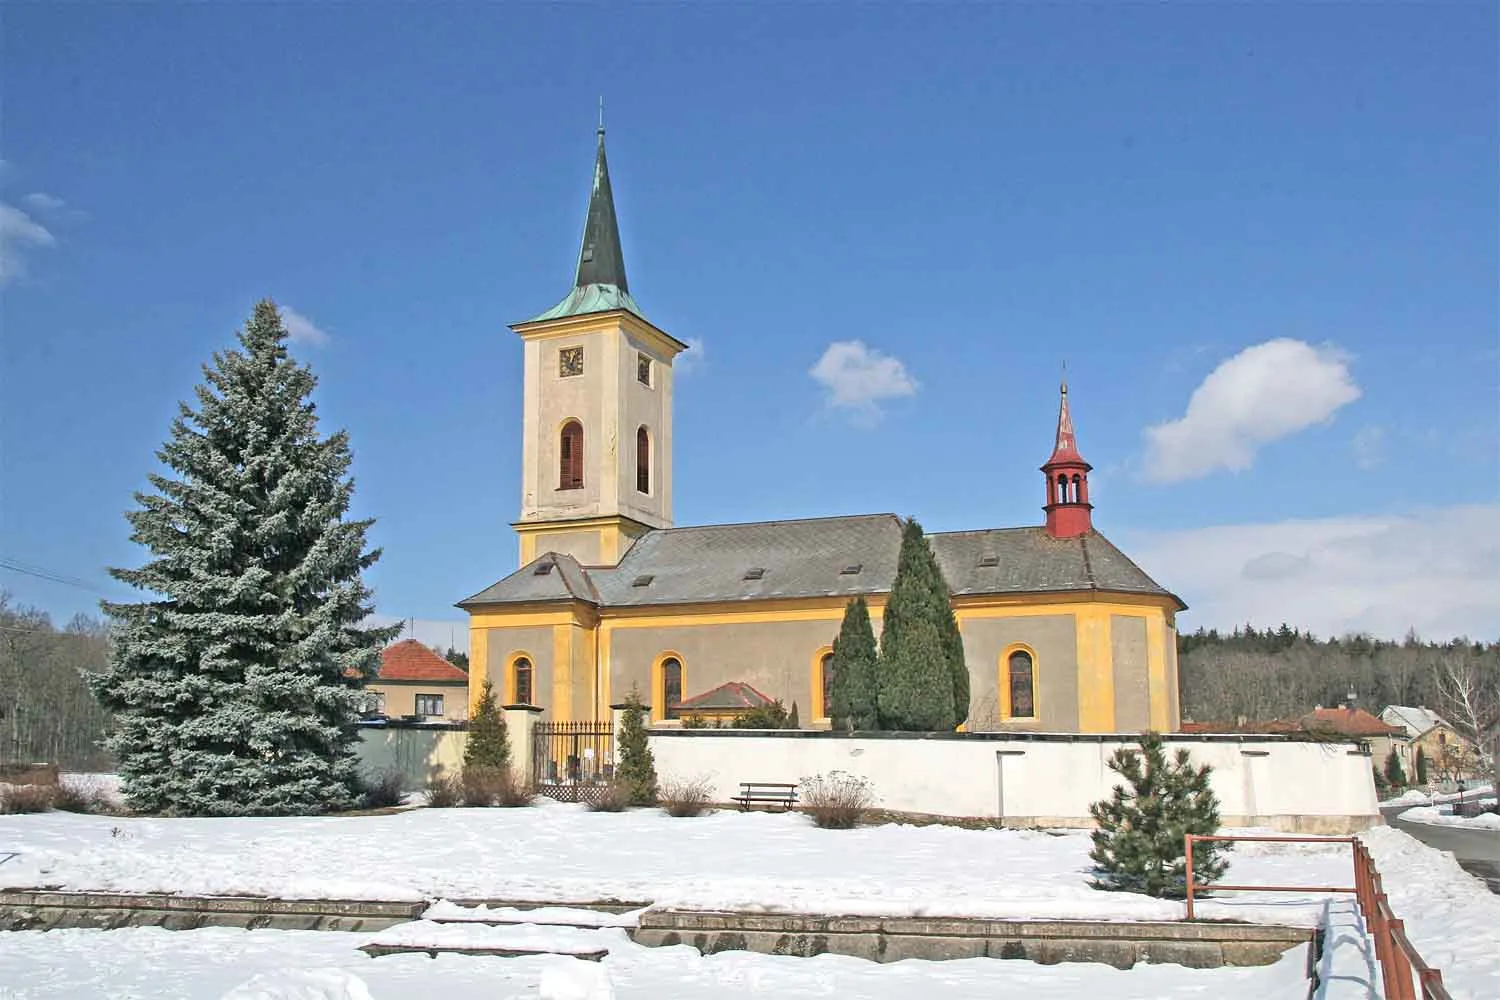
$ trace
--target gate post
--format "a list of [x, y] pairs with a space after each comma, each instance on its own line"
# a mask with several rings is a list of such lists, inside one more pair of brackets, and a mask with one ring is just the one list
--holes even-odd
[[530, 783], [533, 779], [533, 735], [536, 722], [543, 709], [532, 705], [513, 704], [503, 706], [513, 774], [523, 783]]

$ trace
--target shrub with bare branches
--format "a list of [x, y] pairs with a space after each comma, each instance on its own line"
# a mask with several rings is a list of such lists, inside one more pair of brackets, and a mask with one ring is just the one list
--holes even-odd
[[426, 787], [427, 805], [433, 808], [449, 808], [457, 806], [461, 800], [461, 782], [455, 774], [440, 772], [430, 778]]
[[598, 798], [587, 803], [589, 810], [595, 812], [622, 812], [631, 804], [632, 790], [628, 785], [620, 781], [614, 781], [602, 787]]
[[526, 807], [532, 805], [535, 795], [535, 790], [529, 782], [521, 780], [510, 767], [505, 767], [495, 793], [494, 805], [506, 808]]
[[97, 781], [87, 776], [69, 775], [64, 777], [52, 791], [53, 808], [66, 812], [101, 815], [113, 814], [119, 811], [114, 800], [106, 788]]
[[463, 805], [470, 807], [486, 807], [494, 805], [506, 780], [506, 772], [501, 768], [485, 765], [464, 766], [460, 774], [460, 798]]
[[0, 814], [42, 813], [53, 809], [56, 790], [56, 786], [28, 785], [0, 785]]
[[659, 786], [658, 803], [670, 816], [679, 818], [700, 816], [709, 809], [714, 785], [706, 778], [699, 777], [691, 779], [681, 778], [668, 779]]
[[800, 796], [803, 804], [801, 809], [809, 815], [817, 826], [827, 829], [850, 829], [856, 825], [874, 802], [873, 790], [867, 779], [836, 770], [801, 780]]
[[371, 776], [362, 777], [361, 807], [367, 809], [389, 808], [401, 805], [405, 790], [405, 777], [399, 769], [392, 767]]

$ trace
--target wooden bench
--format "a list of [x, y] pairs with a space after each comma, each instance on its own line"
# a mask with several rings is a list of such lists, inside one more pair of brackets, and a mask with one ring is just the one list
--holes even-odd
[[783, 812], [795, 808], [797, 784], [792, 783], [742, 782], [740, 786], [740, 794], [731, 799], [740, 805], [742, 811], [749, 810], [753, 805], [779, 806]]

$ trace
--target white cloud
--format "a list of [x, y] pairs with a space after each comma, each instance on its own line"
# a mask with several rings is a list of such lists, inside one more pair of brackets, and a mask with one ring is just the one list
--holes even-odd
[[55, 246], [57, 241], [53, 234], [24, 211], [10, 204], [0, 203], [0, 284], [6, 284], [27, 274], [25, 255], [30, 248]]
[[1187, 630], [1205, 627], [1231, 628], [1248, 621], [1258, 627], [1286, 622], [1324, 636], [1363, 631], [1382, 638], [1400, 638], [1410, 627], [1433, 640], [1465, 635], [1475, 639], [1496, 640], [1500, 633], [1500, 504], [1427, 509], [1404, 515], [1358, 516], [1215, 527], [1121, 537], [1126, 551], [1161, 584], [1179, 595], [1191, 606], [1180, 624]]
[[832, 342], [809, 373], [828, 391], [828, 406], [854, 411], [858, 415], [872, 419], [879, 417], [878, 404], [883, 400], [911, 396], [918, 390], [918, 384], [909, 374], [900, 360], [868, 347], [860, 340]]
[[22, 199], [22, 203], [32, 210], [43, 213], [52, 212], [62, 209], [66, 203], [61, 199], [43, 192], [37, 192], [25, 195]]
[[311, 346], [322, 346], [329, 342], [331, 336], [306, 317], [288, 306], [279, 305], [278, 309], [291, 342], [305, 343]]
[[1384, 431], [1380, 426], [1369, 425], [1356, 432], [1352, 442], [1356, 465], [1362, 470], [1368, 471], [1380, 465], [1384, 459]]
[[673, 363], [673, 372], [679, 376], [692, 374], [701, 370], [706, 363], [706, 346], [702, 338], [688, 338], [684, 341], [688, 346], [688, 350], [678, 354]]
[[1345, 356], [1332, 347], [1317, 348], [1298, 340], [1282, 338], [1255, 345], [1221, 363], [1194, 391], [1182, 418], [1146, 428], [1146, 477], [1159, 482], [1172, 482], [1204, 476], [1221, 469], [1240, 471], [1251, 467], [1259, 447], [1329, 419], [1338, 409], [1361, 396], [1351, 376]]

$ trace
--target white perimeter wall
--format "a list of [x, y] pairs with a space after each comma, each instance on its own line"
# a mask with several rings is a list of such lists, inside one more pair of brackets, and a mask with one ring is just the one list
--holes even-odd
[[[713, 784], [715, 801], [729, 802], [744, 781], [799, 782], [812, 775], [838, 770], [870, 780], [878, 809], [947, 816], [996, 818], [1018, 826], [1090, 826], [1089, 804], [1108, 796], [1120, 779], [1106, 764], [1118, 746], [1134, 745], [1132, 738], [1068, 739], [847, 737], [824, 734], [784, 736], [742, 731], [652, 732], [650, 742], [660, 779], [705, 777]], [[1330, 834], [1356, 831], [1380, 823], [1370, 758], [1348, 743], [1312, 743], [1256, 738], [1211, 739], [1167, 737], [1169, 752], [1186, 747], [1194, 763], [1213, 766], [1211, 780], [1225, 825], [1271, 827], [1284, 831]]]

